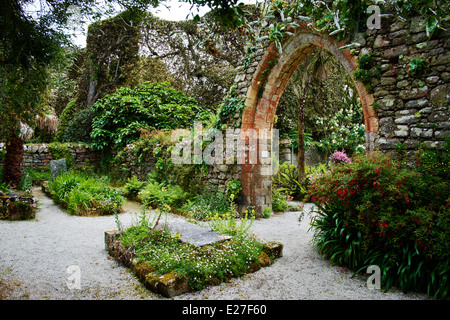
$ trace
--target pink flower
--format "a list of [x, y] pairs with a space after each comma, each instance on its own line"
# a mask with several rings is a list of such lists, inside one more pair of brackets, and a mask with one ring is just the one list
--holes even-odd
[[333, 163], [338, 164], [350, 163], [351, 161], [351, 159], [346, 155], [344, 151], [336, 151], [329, 157], [329, 161]]

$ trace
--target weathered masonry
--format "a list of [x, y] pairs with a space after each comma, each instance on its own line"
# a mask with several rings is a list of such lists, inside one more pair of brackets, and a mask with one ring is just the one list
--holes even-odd
[[[314, 47], [318, 46], [330, 52], [343, 66], [352, 78], [362, 105], [365, 122], [367, 150], [380, 150], [391, 153], [400, 143], [410, 152], [417, 148], [420, 142], [431, 148], [441, 148], [445, 136], [449, 134], [450, 56], [450, 30], [446, 24], [446, 30], [438, 30], [428, 39], [425, 30], [425, 20], [421, 17], [414, 17], [406, 21], [400, 21], [394, 16], [381, 19], [381, 29], [373, 29], [357, 35], [355, 42], [359, 44], [352, 48], [346, 43], [339, 42], [334, 38], [311, 29], [305, 23], [299, 22], [299, 27], [289, 30], [294, 34], [284, 39], [281, 55], [275, 45], [264, 41], [250, 58], [252, 63], [239, 67], [234, 86], [237, 97], [241, 98], [245, 106], [241, 114], [234, 116], [241, 119], [241, 129], [268, 129], [272, 128], [278, 102], [293, 72]], [[243, 188], [242, 206], [254, 205], [258, 211], [271, 206], [271, 176], [266, 174], [268, 166], [259, 162], [255, 164], [246, 163], [240, 167]], [[372, 63], [370, 77], [363, 83], [355, 79], [355, 72], [359, 67], [359, 58], [370, 55]], [[422, 74], [415, 74], [409, 65], [413, 58], [425, 59], [430, 63]]]

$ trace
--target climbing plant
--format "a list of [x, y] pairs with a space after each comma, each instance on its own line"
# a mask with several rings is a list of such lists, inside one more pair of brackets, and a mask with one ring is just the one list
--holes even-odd
[[211, 113], [204, 110], [197, 105], [195, 99], [185, 96], [183, 93], [170, 88], [168, 83], [144, 83], [137, 86], [133, 89], [126, 87], [119, 88], [114, 94], [108, 95], [94, 103], [93, 110], [96, 115], [93, 120], [91, 136], [94, 146], [99, 150], [121, 149], [139, 137], [140, 133], [140, 129], [164, 129], [187, 128], [191, 127], [196, 119], [199, 120], [207, 119]]

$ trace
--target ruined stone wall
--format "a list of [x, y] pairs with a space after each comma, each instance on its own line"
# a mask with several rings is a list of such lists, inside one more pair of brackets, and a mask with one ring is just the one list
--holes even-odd
[[[116, 169], [121, 170], [128, 177], [135, 176], [141, 180], [148, 180], [148, 175], [151, 171], [156, 169], [157, 159], [153, 156], [152, 152], [147, 152], [145, 157], [139, 161], [134, 151], [134, 145], [130, 144], [124, 149], [124, 153], [122, 157], [122, 163], [116, 164]], [[207, 165], [205, 174], [201, 178], [201, 182], [204, 184], [205, 188], [216, 190], [220, 192], [225, 192], [228, 182], [235, 179], [240, 180], [240, 167], [235, 164], [225, 164], [226, 160], [222, 163]], [[223, 158], [226, 154], [226, 130], [222, 131], [223, 145]], [[192, 148], [191, 160], [194, 158], [194, 152]], [[238, 136], [234, 134], [234, 139], [238, 139]]]
[[[449, 111], [450, 91], [450, 30], [447, 25], [447, 31], [439, 30], [430, 38], [426, 37], [425, 20], [421, 17], [415, 17], [408, 21], [403, 22], [395, 21], [395, 17], [390, 20], [384, 19], [381, 30], [368, 30], [366, 38], [362, 41], [365, 45], [359, 54], [370, 53], [381, 72], [381, 76], [372, 79], [373, 94], [376, 113], [379, 119], [379, 128], [376, 144], [379, 149], [386, 151], [391, 151], [399, 144], [403, 144], [407, 150], [411, 151], [417, 148], [420, 142], [429, 148], [437, 148], [442, 147], [444, 137], [450, 133]], [[409, 66], [411, 58], [422, 56], [429, 61], [429, 67], [423, 75], [413, 75]]]
[[[60, 158], [59, 154], [63, 154], [56, 152], [57, 153], [52, 152], [52, 147], [48, 144], [24, 144], [24, 159], [23, 161], [24, 167], [28, 167], [37, 169], [41, 169], [49, 165], [50, 161]], [[62, 145], [68, 152], [67, 154], [72, 161], [71, 162], [75, 165], [81, 165], [89, 163], [90, 164], [95, 165], [99, 163], [101, 159], [101, 154], [97, 151], [93, 150], [86, 144], [66, 143]], [[0, 151], [4, 150], [4, 145], [0, 143]], [[0, 160], [0, 166], [3, 166], [3, 162]]]
[[[358, 34], [355, 41], [360, 46], [348, 51], [353, 55], [355, 65], [363, 55], [368, 54], [372, 57], [371, 80], [365, 86], [370, 97], [371, 106], [376, 114], [378, 122], [374, 139], [376, 148], [385, 151], [392, 151], [398, 143], [404, 144], [407, 150], [415, 150], [420, 142], [424, 143], [427, 148], [438, 148], [442, 146], [444, 137], [449, 134], [450, 68], [450, 24], [446, 25], [446, 30], [437, 30], [430, 38], [426, 36], [425, 19], [421, 17], [415, 17], [407, 21], [399, 21], [395, 16], [390, 18], [382, 17], [382, 29], [374, 29]], [[266, 61], [265, 56], [270, 46], [270, 41], [263, 41], [250, 58], [251, 63], [247, 66], [238, 67], [238, 73], [235, 79], [236, 93], [238, 97], [244, 100], [249, 100], [247, 93], [256, 80], [258, 66]], [[414, 75], [411, 71], [409, 66], [410, 60], [422, 56], [429, 61], [429, 66], [423, 75]], [[301, 37], [304, 31], [298, 29], [296, 37]], [[281, 84], [288, 79], [279, 79]]]
[[[232, 94], [242, 100], [244, 107], [233, 117], [241, 119], [241, 129], [264, 129], [272, 127], [278, 102], [293, 72], [315, 46], [319, 46], [333, 54], [352, 78], [362, 106], [366, 131], [366, 150], [380, 150], [390, 153], [400, 147], [413, 154], [421, 142], [427, 148], [442, 148], [444, 139], [449, 133], [450, 67], [450, 24], [444, 23], [445, 30], [436, 30], [429, 38], [426, 33], [425, 18], [418, 16], [402, 21], [395, 15], [381, 17], [381, 28], [370, 30], [357, 34], [352, 44], [336, 40], [336, 37], [323, 34], [309, 27], [307, 23], [299, 21], [298, 27], [288, 30], [293, 34], [286, 37], [282, 45], [282, 53], [266, 39], [260, 42], [251, 55], [246, 56], [236, 76]], [[257, 210], [272, 206], [266, 194], [271, 194], [271, 179], [262, 173], [267, 169], [262, 163], [255, 166], [244, 164], [241, 168], [241, 179], [244, 195], [244, 206], [256, 203]], [[415, 57], [421, 57], [430, 63], [423, 74], [415, 74], [409, 65]], [[369, 54], [371, 59], [370, 66], [364, 70], [370, 72], [367, 80], [356, 78], [356, 71], [361, 68], [360, 61]]]

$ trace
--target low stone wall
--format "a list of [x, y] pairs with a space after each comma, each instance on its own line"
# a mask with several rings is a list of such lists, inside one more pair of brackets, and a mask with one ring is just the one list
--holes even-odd
[[[291, 140], [285, 139], [280, 140], [279, 153], [279, 163], [281, 164], [285, 162], [296, 165], [298, 164], [298, 153], [297, 149], [292, 149], [291, 144]], [[325, 154], [315, 149], [310, 150], [305, 150], [305, 164], [308, 166], [314, 166], [320, 163], [326, 163], [327, 161]]]
[[[148, 289], [153, 292], [169, 298], [193, 291], [189, 284], [188, 278], [177, 274], [174, 270], [162, 276], [156, 274], [154, 268], [148, 266], [145, 261], [139, 262], [135, 259], [132, 252], [121, 244], [120, 239], [121, 231], [117, 230], [105, 231], [105, 250], [119, 263], [130, 269], [144, 285]], [[272, 241], [263, 244], [262, 250], [258, 257], [258, 261], [249, 266], [247, 273], [252, 273], [257, 271], [264, 267], [272, 265], [275, 260], [283, 256], [283, 244], [276, 241]], [[213, 278], [208, 285], [220, 285], [219, 279]]]
[[[40, 169], [44, 168], [49, 165], [50, 161], [58, 159], [63, 156], [70, 158], [68, 162], [75, 165], [81, 165], [87, 163], [94, 164], [94, 165], [99, 163], [101, 159], [101, 153], [91, 149], [89, 145], [72, 143], [67, 143], [63, 144], [24, 144], [24, 159], [23, 163], [25, 167]], [[4, 150], [5, 147], [3, 143], [0, 143], [0, 151]], [[0, 166], [3, 166], [3, 162], [0, 160]]]
[[209, 166], [209, 170], [207, 175], [203, 179], [203, 181], [208, 188], [215, 189], [221, 192], [225, 192], [228, 182], [235, 180], [240, 180], [240, 166], [234, 165], [220, 164], [222, 165], [213, 165]]
[[22, 193], [18, 192], [6, 194], [0, 193], [0, 220], [24, 220], [31, 219], [35, 218], [36, 212], [36, 207], [37, 199], [29, 194], [27, 193]]

